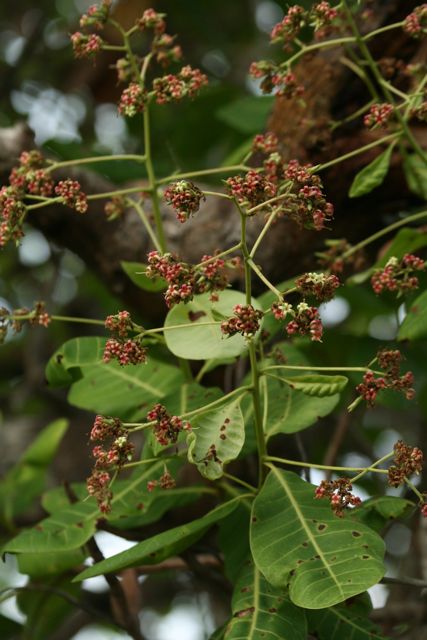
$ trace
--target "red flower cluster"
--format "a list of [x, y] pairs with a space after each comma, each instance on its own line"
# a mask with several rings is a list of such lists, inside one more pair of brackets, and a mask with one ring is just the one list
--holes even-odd
[[[181, 302], [189, 302], [195, 295], [213, 291], [224, 290], [229, 283], [223, 271], [226, 263], [220, 258], [211, 260], [211, 256], [203, 256], [201, 265], [195, 266], [179, 261], [175, 254], [167, 253], [162, 256], [156, 251], [148, 253], [148, 266], [145, 274], [150, 278], [163, 277], [168, 283], [168, 287], [165, 293], [166, 304], [170, 307]], [[208, 264], [202, 264], [209, 260]]]
[[376, 294], [380, 294], [385, 290], [395, 292], [399, 296], [411, 290], [418, 288], [419, 282], [417, 277], [413, 275], [414, 271], [420, 271], [425, 270], [426, 264], [424, 260], [412, 254], [405, 254], [400, 261], [395, 257], [391, 257], [386, 264], [384, 268], [376, 270], [371, 278], [371, 284], [373, 289]]
[[164, 19], [167, 14], [156, 12], [154, 9], [150, 8], [145, 10], [142, 17], [138, 19], [136, 23], [139, 29], [143, 31], [147, 29], [153, 29], [156, 35], [160, 35], [164, 33], [166, 28], [166, 23]]
[[107, 363], [114, 359], [118, 361], [121, 366], [142, 364], [146, 362], [147, 356], [147, 349], [141, 345], [142, 338], [132, 339], [128, 337], [128, 332], [135, 328], [128, 311], [121, 311], [116, 315], [107, 317], [104, 326], [118, 336], [107, 340], [104, 350], [103, 361]]
[[201, 200], [205, 200], [206, 199], [202, 191], [190, 181], [186, 180], [180, 180], [170, 185], [164, 192], [164, 198], [167, 204], [172, 206], [175, 210], [179, 221], [183, 223], [191, 216], [199, 210]]
[[263, 60], [250, 64], [249, 73], [253, 78], [262, 79], [260, 86], [263, 93], [271, 93], [275, 88], [277, 96], [290, 98], [301, 95], [304, 91], [304, 87], [298, 83], [295, 75], [287, 69], [283, 69], [278, 65], [272, 62]]
[[186, 97], [192, 98], [196, 96], [200, 89], [204, 86], [208, 84], [208, 77], [198, 69], [193, 69], [188, 65], [181, 69], [177, 75], [172, 74], [168, 74], [162, 77], [154, 79], [153, 84], [153, 88], [155, 95], [156, 102], [159, 104], [166, 104], [170, 102], [177, 102]]
[[170, 66], [168, 64], [179, 62], [183, 56], [181, 47], [178, 45], [174, 45], [176, 37], [165, 33], [154, 38], [152, 45], [152, 52], [155, 54], [157, 62], [164, 67]]
[[275, 196], [277, 191], [277, 186], [264, 175], [254, 170], [249, 170], [244, 177], [240, 176], [230, 177], [226, 181], [228, 191], [241, 205], [250, 207], [258, 205]]
[[324, 229], [326, 224], [332, 219], [334, 210], [332, 204], [326, 201], [323, 191], [323, 187], [320, 177], [309, 171], [311, 165], [302, 165], [296, 160], [291, 160], [288, 164], [284, 171], [284, 177], [294, 183], [292, 192], [284, 204], [284, 210], [286, 214], [300, 225], [310, 229], [320, 230]]
[[108, 221], [112, 221], [123, 216], [125, 212], [126, 208], [126, 201], [123, 197], [119, 196], [115, 196], [105, 204], [104, 211], [106, 215]]
[[264, 133], [266, 134], [259, 134], [254, 137], [252, 144], [252, 153], [261, 152], [265, 154], [270, 154], [278, 151], [279, 142], [278, 138], [275, 133], [269, 132]]
[[406, 33], [411, 36], [415, 38], [420, 38], [427, 33], [427, 2], [413, 9], [415, 10], [405, 18], [403, 28]]
[[357, 251], [345, 258], [342, 257], [352, 246], [344, 239], [330, 239], [325, 241], [327, 249], [324, 251], [316, 253], [320, 267], [328, 270], [334, 273], [342, 273], [346, 265], [347, 265], [356, 271], [362, 267], [366, 261], [362, 250]]
[[36, 326], [38, 325], [46, 327], [50, 324], [51, 320], [50, 315], [46, 311], [44, 302], [36, 302], [33, 310], [25, 308], [14, 309], [11, 313], [6, 307], [0, 307], [0, 344], [2, 344], [7, 335], [9, 326], [15, 333], [19, 333], [22, 329], [24, 323], [26, 322], [31, 326]]
[[248, 339], [254, 337], [260, 326], [260, 321], [264, 314], [262, 311], [256, 309], [251, 305], [241, 305], [239, 304], [234, 306], [233, 311], [234, 315], [221, 323], [221, 330], [223, 334], [231, 336], [239, 333], [244, 337]]
[[101, 5], [93, 5], [89, 7], [86, 14], [83, 14], [80, 19], [80, 25], [81, 29], [92, 28], [99, 31], [103, 29], [108, 19], [111, 6], [111, 0], [103, 0]]
[[51, 195], [53, 190], [54, 184], [48, 173], [45, 169], [45, 160], [40, 152], [34, 150], [29, 152], [23, 152], [20, 157], [20, 165], [12, 169], [9, 179], [9, 184], [18, 191], [27, 192], [34, 195], [39, 195], [47, 197]]
[[400, 365], [402, 358], [401, 353], [397, 350], [389, 350], [385, 349], [378, 352], [377, 359], [380, 367], [384, 372], [384, 376], [376, 377], [372, 371], [367, 371], [363, 378], [363, 383], [357, 385], [356, 390], [367, 402], [368, 407], [373, 407], [379, 391], [382, 389], [390, 389], [396, 391], [402, 391], [405, 395], [406, 399], [411, 400], [415, 394], [413, 387], [414, 377], [412, 372], [408, 372], [401, 376], [400, 373]]
[[282, 42], [287, 45], [296, 37], [297, 37], [303, 27], [307, 23], [308, 15], [304, 8], [298, 5], [294, 5], [289, 8], [287, 13], [280, 23], [276, 24], [271, 32], [270, 36], [273, 43]]
[[315, 296], [320, 302], [325, 302], [332, 299], [335, 295], [335, 291], [340, 285], [340, 281], [336, 275], [328, 275], [321, 273], [310, 272], [296, 279], [295, 284], [298, 291], [304, 296]]
[[323, 328], [317, 307], [309, 307], [305, 302], [300, 302], [296, 308], [296, 313], [293, 309], [290, 313], [295, 317], [287, 324], [286, 329], [288, 335], [293, 335], [297, 334], [302, 335], [310, 335], [312, 341], [321, 341], [323, 333]]
[[[108, 513], [111, 509], [111, 504], [112, 493], [109, 487], [111, 478], [110, 471], [113, 467], [121, 468], [125, 464], [132, 459], [134, 449], [134, 445], [128, 441], [128, 432], [123, 426], [119, 419], [97, 415], [91, 431], [90, 438], [92, 442], [102, 441], [103, 445], [96, 445], [92, 452], [95, 459], [95, 465], [92, 474], [87, 480], [87, 487], [89, 495], [94, 496], [98, 503], [101, 512]], [[105, 441], [109, 441], [107, 447], [105, 447]]]
[[338, 9], [331, 7], [329, 2], [325, 1], [322, 1], [317, 4], [313, 6], [311, 10], [310, 21], [316, 31], [319, 30], [323, 30], [329, 27], [338, 16]]
[[75, 180], [67, 179], [59, 182], [55, 188], [55, 193], [63, 199], [64, 204], [80, 213], [85, 213], [88, 208], [87, 195], [82, 192], [80, 183]]
[[357, 506], [361, 504], [361, 500], [359, 497], [352, 495], [352, 484], [348, 478], [338, 478], [337, 480], [329, 481], [322, 481], [315, 491], [315, 498], [320, 499], [327, 497], [329, 500], [333, 511], [338, 517], [342, 517], [344, 513], [344, 510], [351, 506]]
[[177, 416], [170, 416], [164, 406], [158, 403], [157, 403], [147, 415], [147, 420], [156, 422], [153, 431], [155, 437], [159, 444], [166, 446], [176, 443], [180, 432], [184, 430], [187, 431], [191, 430], [191, 426], [189, 422], [185, 422]]
[[80, 32], [76, 32], [70, 36], [70, 37], [73, 48], [74, 54], [76, 58], [89, 58], [94, 56], [101, 50], [103, 43], [102, 38], [96, 34], [87, 35]]
[[147, 92], [138, 82], [131, 82], [127, 88], [123, 92], [121, 96], [118, 108], [119, 113], [126, 116], [131, 117], [135, 116], [136, 114], [144, 111], [147, 103]]
[[[392, 486], [397, 487], [404, 483], [405, 479], [414, 474], [420, 474], [423, 467], [423, 452], [417, 447], [411, 447], [403, 442], [401, 439], [394, 446], [394, 464], [389, 467], [388, 472], [388, 483]], [[426, 515], [424, 511], [422, 515]]]
[[152, 480], [147, 482], [147, 489], [150, 493], [153, 490], [158, 487], [165, 490], [175, 488], [176, 484], [175, 480], [167, 469], [158, 480]]
[[0, 190], [0, 247], [5, 246], [9, 240], [14, 240], [16, 243], [24, 236], [22, 228], [26, 212], [26, 208], [21, 199], [22, 195], [16, 188], [3, 186]]
[[374, 129], [380, 127], [385, 127], [389, 121], [393, 113], [393, 106], [388, 103], [384, 103], [380, 104], [376, 103], [371, 106], [369, 111], [364, 117], [364, 125], [370, 129]]

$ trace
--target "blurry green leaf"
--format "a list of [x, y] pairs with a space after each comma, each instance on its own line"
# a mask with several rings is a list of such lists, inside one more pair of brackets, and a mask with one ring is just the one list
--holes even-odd
[[403, 166], [405, 176], [409, 189], [414, 193], [427, 201], [427, 165], [417, 154], [411, 154], [404, 157]]
[[[230, 581], [234, 583], [250, 553], [249, 538], [249, 528], [251, 508], [251, 499], [246, 499], [230, 514], [219, 523], [218, 543], [224, 557], [224, 564], [225, 574]], [[235, 535], [236, 531], [240, 532], [238, 545], [236, 539]]]
[[408, 310], [407, 314], [402, 323], [398, 332], [398, 340], [415, 340], [423, 338], [427, 335], [427, 290], [419, 295], [413, 302]]
[[0, 615], [0, 626], [1, 636], [2, 640], [17, 640], [22, 638], [23, 629], [22, 625], [12, 620], [1, 614]]
[[216, 113], [218, 119], [236, 130], [245, 134], [255, 134], [264, 130], [267, 119], [273, 107], [275, 101], [275, 97], [265, 96], [245, 96], [234, 101], [229, 104], [218, 109]]
[[16, 516], [25, 511], [42, 492], [44, 488], [47, 468], [56, 454], [57, 449], [68, 426], [68, 421], [64, 419], [58, 419], [46, 427], [35, 439], [23, 455], [21, 459], [6, 475], [0, 482], [0, 519], [10, 524]]
[[120, 264], [133, 283], [143, 290], [153, 292], [158, 292], [164, 290], [167, 286], [166, 281], [160, 277], [152, 279], [144, 274], [148, 266], [142, 263], [122, 261]]
[[356, 175], [350, 188], [349, 195], [350, 198], [359, 197], [369, 193], [381, 184], [388, 172], [390, 163], [391, 156], [394, 146], [393, 142], [389, 147], [364, 168]]
[[33, 578], [42, 578], [49, 575], [56, 575], [64, 572], [83, 563], [88, 555], [80, 549], [66, 551], [53, 553], [49, 551], [44, 553], [26, 553], [18, 554], [17, 558], [19, 571]]
[[[220, 322], [213, 317], [215, 311], [226, 317], [232, 316], [235, 304], [246, 304], [245, 295], [236, 291], [226, 290], [219, 293], [219, 300], [215, 302], [210, 301], [210, 294], [196, 295], [193, 300], [186, 304], [180, 304], [171, 309], [167, 315], [165, 322], [165, 338], [167, 346], [174, 355], [183, 358], [197, 360], [235, 356], [239, 355], [247, 350], [247, 341], [239, 334], [229, 337], [223, 335], [220, 328]], [[176, 325], [187, 325], [183, 328], [167, 329]], [[255, 300], [252, 304], [259, 309]]]
[[106, 338], [97, 336], [95, 337], [84, 337], [74, 338], [66, 342], [52, 355], [47, 364], [45, 374], [50, 387], [69, 386], [78, 375], [79, 369], [102, 361]]
[[242, 413], [240, 407], [241, 397], [224, 402], [219, 408], [196, 417], [191, 423], [192, 429], [187, 436], [188, 450], [188, 458], [190, 462], [196, 465], [201, 475], [211, 480], [217, 479], [223, 475], [223, 465], [235, 459], [241, 451], [244, 441], [244, 425]]
[[362, 597], [352, 598], [346, 603], [318, 611], [307, 611], [307, 616], [310, 632], [315, 633], [318, 640], [386, 640], [380, 629], [376, 624], [369, 620], [369, 615], [372, 609], [369, 597], [366, 593], [366, 598]]
[[326, 501], [316, 500], [314, 496], [315, 487], [301, 479], [294, 473], [272, 468], [263, 487], [254, 501], [251, 522], [251, 548], [256, 565], [272, 585], [279, 587], [289, 584], [289, 595], [294, 604], [309, 609], [319, 609], [334, 605], [364, 591], [379, 581], [385, 573], [383, 561], [384, 544], [381, 538], [369, 528], [345, 517], [337, 518]]
[[242, 570], [234, 588], [232, 599], [232, 616], [226, 628], [224, 636], [225, 640], [259, 640], [263, 638], [294, 640], [306, 640], [307, 634], [307, 624], [304, 610], [294, 605], [290, 600], [285, 590], [273, 587], [265, 578], [252, 562], [248, 560]]
[[353, 510], [351, 514], [354, 519], [362, 523], [379, 532], [392, 520], [406, 517], [414, 508], [414, 503], [408, 500], [395, 496], [379, 496], [364, 501], [358, 508]]
[[333, 376], [316, 374], [309, 374], [311, 375], [294, 376], [280, 375], [281, 380], [287, 383], [291, 388], [310, 396], [322, 397], [335, 395], [343, 390], [347, 384], [349, 379], [344, 376], [338, 375]]
[[209, 512], [203, 517], [158, 534], [139, 543], [130, 549], [115, 555], [86, 569], [76, 577], [74, 581], [80, 581], [90, 577], [111, 572], [116, 572], [128, 567], [137, 566], [141, 564], [153, 564], [158, 563], [169, 557], [180, 553], [187, 548], [203, 535], [210, 527], [233, 511], [238, 505], [242, 498], [238, 497], [224, 503]]

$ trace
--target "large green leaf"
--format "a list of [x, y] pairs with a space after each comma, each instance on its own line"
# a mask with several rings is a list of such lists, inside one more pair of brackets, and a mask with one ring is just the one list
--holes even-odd
[[280, 378], [292, 388], [309, 396], [313, 396], [321, 398], [327, 396], [331, 396], [341, 392], [344, 389], [348, 382], [348, 377], [337, 375], [333, 376], [325, 375], [312, 374], [299, 376], [280, 375]]
[[401, 325], [397, 336], [399, 340], [415, 340], [423, 338], [427, 335], [427, 290], [415, 299], [408, 310], [408, 312]]
[[[219, 525], [218, 540], [218, 545], [224, 556], [224, 567], [225, 573], [230, 582], [234, 584], [244, 565], [247, 559], [250, 555], [249, 536], [249, 527], [252, 502], [250, 499], [246, 499], [227, 517], [222, 520]], [[235, 532], [239, 530], [239, 543], [236, 544]]]
[[73, 368], [77, 373], [80, 368], [102, 362], [106, 338], [96, 336], [94, 337], [84, 337], [74, 338], [64, 343], [53, 355], [48, 362], [45, 373], [49, 385], [53, 387], [66, 386], [70, 385], [74, 381]]
[[0, 614], [0, 626], [1, 636], [2, 640], [18, 640], [18, 638], [23, 638], [22, 633], [23, 629], [22, 625], [7, 617]]
[[290, 601], [285, 590], [272, 587], [252, 562], [247, 562], [240, 575], [235, 585], [232, 600], [232, 611], [233, 615], [226, 628], [223, 640], [260, 640], [264, 638], [268, 640], [306, 640], [307, 634], [307, 624], [304, 611]]
[[[60, 508], [33, 528], [24, 530], [6, 544], [3, 550], [15, 553], [34, 553], [59, 552], [76, 549], [85, 543], [95, 532], [96, 522], [100, 515], [99, 509], [93, 498]], [[164, 460], [159, 460], [134, 474], [131, 479], [117, 483], [114, 488], [114, 495], [112, 501], [112, 516], [116, 517], [120, 513], [128, 514], [133, 504], [136, 511], [140, 504], [148, 500], [147, 482], [163, 472], [164, 466]]]
[[167, 287], [167, 283], [164, 279], [159, 277], [153, 279], [144, 274], [148, 266], [142, 263], [122, 261], [120, 264], [133, 283], [143, 290], [153, 292], [157, 292], [161, 291]]
[[81, 370], [82, 378], [73, 383], [68, 395], [68, 401], [77, 407], [112, 416], [125, 417], [138, 407], [145, 407], [149, 409], [151, 404], [158, 401], [178, 388], [184, 380], [182, 372], [176, 367], [149, 357], [146, 364], [123, 367], [114, 362], [108, 364], [102, 363], [90, 365]]
[[[234, 305], [246, 303], [244, 294], [236, 291], [226, 290], [219, 293], [219, 300], [215, 302], [210, 301], [210, 294], [204, 294], [197, 296], [190, 302], [186, 304], [180, 304], [171, 309], [167, 315], [165, 322], [166, 329], [165, 334], [166, 343], [171, 352], [178, 357], [197, 360], [228, 357], [242, 354], [247, 348], [247, 341], [239, 334], [229, 337], [224, 336], [220, 329], [220, 319], [232, 316]], [[171, 329], [166, 328], [177, 325], [187, 325], [183, 328]], [[258, 308], [257, 302], [253, 299], [253, 305]]]
[[415, 507], [414, 503], [406, 499], [395, 496], [377, 496], [364, 501], [352, 514], [357, 521], [362, 523], [379, 532], [391, 521], [398, 518], [403, 518], [409, 514]]
[[[237, 458], [243, 446], [244, 440], [244, 422], [240, 406], [241, 398], [233, 398], [226, 402], [218, 408], [198, 416], [192, 423], [192, 430], [188, 435], [188, 460], [196, 465], [201, 475], [211, 480], [219, 479], [223, 472], [223, 465]], [[215, 455], [211, 455], [214, 450]]]
[[307, 617], [310, 631], [316, 634], [316, 638], [320, 640], [386, 640], [379, 627], [368, 619], [371, 608], [369, 596], [366, 593], [366, 597], [359, 597], [350, 600], [346, 603], [322, 610], [318, 611], [307, 611]]
[[201, 518], [192, 521], [187, 524], [179, 526], [142, 541], [132, 548], [100, 562], [85, 570], [76, 577], [77, 581], [105, 573], [116, 572], [128, 567], [137, 566], [141, 564], [151, 564], [158, 563], [171, 556], [180, 553], [187, 548], [203, 535], [212, 525], [224, 518], [236, 508], [243, 496], [239, 496], [217, 507]]
[[406, 156], [403, 163], [403, 167], [407, 183], [410, 190], [427, 201], [427, 165], [417, 154], [411, 154]]
[[17, 558], [19, 571], [33, 578], [40, 578], [51, 575], [55, 575], [63, 573], [68, 570], [79, 565], [83, 564], [88, 554], [80, 549], [75, 549], [66, 551], [53, 553], [49, 551], [44, 553], [26, 553], [18, 554]]
[[381, 579], [385, 571], [383, 563], [384, 544], [381, 538], [369, 528], [346, 517], [339, 518], [333, 514], [328, 501], [316, 500], [314, 496], [315, 487], [299, 478], [296, 474], [272, 468], [263, 487], [254, 502], [251, 525], [251, 547], [255, 563], [271, 584], [280, 587], [289, 584], [290, 599], [299, 606], [310, 609], [318, 609], [332, 606], [366, 590]]
[[388, 172], [390, 163], [391, 155], [395, 144], [393, 143], [370, 163], [366, 166], [356, 175], [350, 188], [349, 195], [350, 198], [360, 197], [370, 192], [381, 184]]
[[46, 427], [35, 439], [23, 455], [21, 459], [6, 475], [0, 483], [0, 520], [10, 523], [15, 516], [23, 512], [42, 492], [44, 488], [47, 467], [53, 459], [64, 434], [68, 426], [68, 421], [64, 419], [58, 419]]

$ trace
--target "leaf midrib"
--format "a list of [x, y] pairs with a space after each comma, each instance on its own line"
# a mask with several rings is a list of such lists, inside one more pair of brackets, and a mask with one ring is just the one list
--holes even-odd
[[273, 472], [286, 493], [300, 521], [302, 526], [306, 533], [311, 543], [315, 549], [321, 560], [337, 587], [341, 596], [345, 599], [345, 595], [340, 583], [337, 580], [335, 575], [327, 562], [322, 550], [319, 546], [309, 527], [306, 524], [304, 516], [292, 494], [292, 493], [286, 481], [276, 468], [272, 467], [272, 472]]

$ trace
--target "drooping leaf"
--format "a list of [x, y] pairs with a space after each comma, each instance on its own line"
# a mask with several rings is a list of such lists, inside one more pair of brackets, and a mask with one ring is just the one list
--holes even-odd
[[[14, 553], [34, 553], [59, 552], [76, 549], [85, 543], [95, 532], [96, 522], [100, 515], [99, 509], [94, 499], [90, 498], [61, 508], [32, 528], [23, 530], [6, 544], [2, 550]], [[131, 478], [117, 483], [114, 487], [111, 515], [115, 517], [121, 513], [129, 514], [132, 504], [138, 514], [138, 506], [143, 502], [147, 495], [147, 482], [163, 472], [164, 466], [164, 460], [159, 460], [133, 474]]]
[[369, 614], [372, 608], [369, 597], [366, 593], [366, 597], [363, 596], [352, 599], [344, 604], [317, 611], [307, 611], [307, 618], [310, 632], [315, 633], [318, 640], [363, 640], [387, 640], [378, 626], [369, 619]]
[[347, 377], [339, 375], [331, 376], [327, 375], [309, 374], [311, 375], [296, 376], [280, 375], [281, 379], [294, 389], [303, 393], [309, 396], [313, 396], [321, 398], [327, 396], [331, 396], [341, 392], [349, 382]]
[[60, 574], [83, 563], [87, 556], [81, 549], [75, 549], [61, 552], [29, 553], [18, 554], [17, 558], [19, 571], [35, 579], [42, 578], [47, 576]]
[[219, 479], [223, 472], [223, 465], [235, 459], [241, 451], [244, 441], [244, 423], [240, 405], [241, 397], [231, 399], [216, 409], [196, 417], [192, 422], [192, 430], [187, 436], [189, 461], [196, 465], [201, 475], [211, 480]]
[[[249, 536], [249, 526], [252, 501], [248, 498], [241, 503], [230, 515], [222, 520], [219, 524], [218, 541], [219, 547], [223, 554], [224, 558], [224, 568], [227, 578], [234, 584], [243, 567], [245, 562], [250, 555]], [[240, 531], [239, 538], [239, 543], [236, 544], [235, 532]]]
[[180, 553], [203, 535], [210, 527], [233, 511], [238, 505], [243, 496], [239, 496], [217, 507], [201, 518], [192, 521], [184, 525], [179, 526], [142, 541], [130, 549], [102, 561], [85, 570], [76, 577], [76, 581], [110, 572], [116, 572], [128, 567], [137, 566], [141, 564], [151, 564], [158, 563], [169, 557]]
[[69, 386], [76, 377], [72, 375], [74, 369], [76, 374], [80, 368], [92, 365], [97, 363], [101, 363], [105, 346], [106, 338], [98, 336], [93, 337], [84, 337], [74, 338], [66, 342], [52, 355], [47, 364], [45, 372], [48, 383], [52, 387]]
[[25, 511], [42, 492], [44, 488], [47, 468], [54, 457], [58, 447], [68, 426], [68, 421], [64, 419], [58, 419], [46, 427], [35, 439], [23, 455], [21, 459], [6, 475], [0, 482], [0, 520], [11, 523], [15, 516]]
[[349, 197], [352, 198], [363, 196], [370, 192], [381, 184], [388, 172], [390, 163], [391, 156], [394, 146], [393, 142], [387, 149], [378, 156], [370, 163], [361, 170], [355, 177], [349, 191]]
[[232, 611], [233, 615], [226, 628], [223, 640], [259, 640], [263, 637], [267, 640], [306, 640], [307, 634], [307, 624], [304, 610], [294, 605], [289, 599], [285, 590], [276, 588], [269, 584], [254, 564], [248, 561], [243, 569], [235, 585], [232, 600]]
[[128, 275], [132, 282], [145, 291], [156, 292], [162, 291], [167, 287], [167, 283], [163, 278], [159, 277], [153, 279], [144, 274], [148, 266], [144, 264], [136, 262], [121, 261], [121, 265], [126, 274]]
[[[246, 304], [245, 295], [237, 291], [225, 290], [220, 293], [218, 301], [214, 302], [210, 301], [210, 294], [204, 294], [197, 296], [190, 302], [186, 304], [180, 304], [171, 309], [167, 315], [165, 322], [165, 338], [167, 346], [174, 355], [182, 358], [198, 360], [236, 356], [242, 354], [247, 348], [247, 341], [239, 334], [229, 337], [224, 336], [220, 329], [220, 321], [215, 318], [215, 311], [226, 317], [232, 316], [234, 306], [238, 304]], [[185, 327], [173, 329], [167, 328], [178, 325], [186, 325]], [[257, 307], [257, 303], [253, 299], [253, 305]]]
[[318, 609], [332, 606], [366, 590], [381, 579], [385, 571], [383, 562], [384, 544], [381, 538], [369, 528], [346, 517], [340, 518], [334, 515], [328, 502], [314, 499], [314, 486], [305, 482], [293, 473], [272, 468], [263, 487], [254, 502], [251, 523], [251, 548], [256, 565], [272, 585], [279, 587], [289, 584], [289, 595], [294, 604], [309, 609]]
[[410, 190], [417, 195], [426, 200], [427, 200], [427, 165], [417, 154], [411, 154], [406, 156], [403, 162], [403, 167], [407, 184]]
[[123, 367], [114, 362], [89, 365], [81, 370], [83, 376], [73, 384], [68, 395], [68, 401], [74, 406], [107, 415], [111, 415], [122, 418], [127, 416], [138, 407], [147, 407], [157, 401], [179, 388], [184, 380], [182, 372], [176, 367], [149, 357], [146, 364]]
[[423, 338], [427, 335], [427, 289], [413, 301], [402, 323], [398, 332], [398, 340], [417, 340]]

